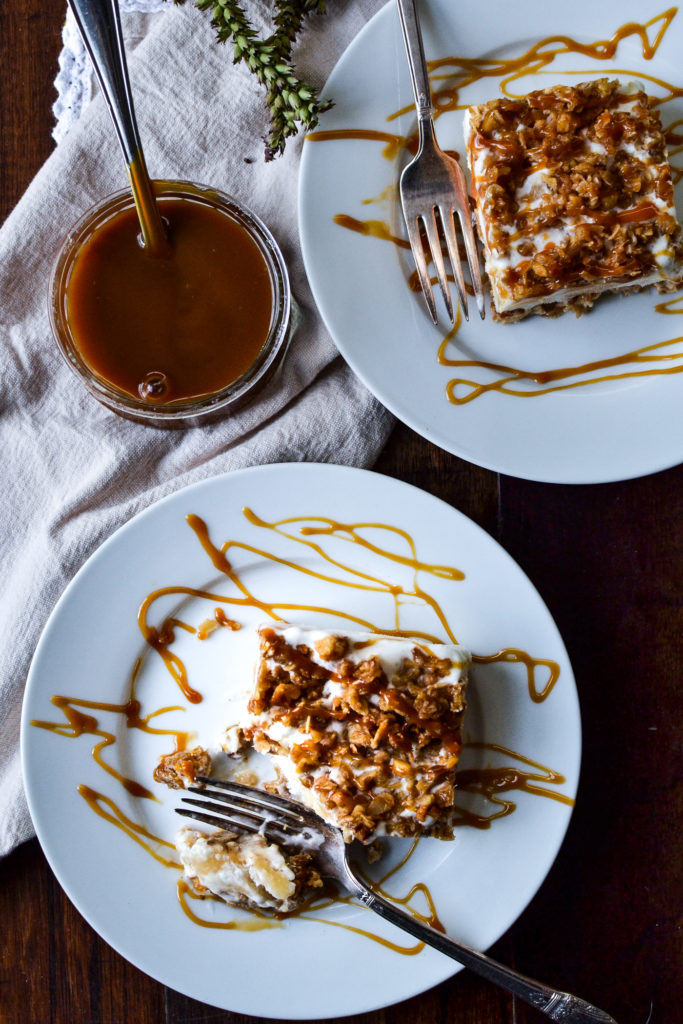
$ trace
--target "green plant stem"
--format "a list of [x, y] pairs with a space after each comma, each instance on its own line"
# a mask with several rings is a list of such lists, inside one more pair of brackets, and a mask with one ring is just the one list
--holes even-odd
[[266, 90], [265, 101], [271, 118], [270, 129], [266, 137], [265, 159], [270, 160], [284, 151], [287, 139], [295, 135], [301, 128], [310, 132], [318, 123], [319, 115], [333, 104], [328, 100], [321, 100], [313, 87], [297, 76], [292, 59], [292, 51], [306, 19], [311, 14], [323, 14], [326, 10], [325, 0], [274, 0], [274, 32], [265, 39], [260, 39], [239, 0], [195, 0], [196, 6], [203, 11], [209, 11], [219, 42], [225, 43], [232, 41], [234, 63], [244, 62]]

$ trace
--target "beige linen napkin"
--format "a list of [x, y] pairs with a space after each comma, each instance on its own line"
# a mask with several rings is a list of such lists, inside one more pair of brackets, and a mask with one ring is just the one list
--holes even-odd
[[[230, 49], [217, 45], [207, 17], [190, 6], [169, 7], [150, 19], [150, 30], [129, 59], [139, 122], [152, 175], [210, 183], [246, 202], [269, 225], [283, 249], [302, 316], [281, 378], [249, 408], [212, 425], [180, 431], [159, 431], [118, 418], [90, 397], [63, 363], [50, 336], [46, 298], [50, 267], [65, 232], [91, 204], [126, 184], [124, 164], [101, 96], [95, 99], [43, 167], [0, 232], [0, 446], [3, 470], [0, 491], [0, 545], [3, 577], [0, 610], [0, 856], [33, 833], [22, 789], [19, 753], [19, 726], [22, 694], [32, 654], [46, 620], [62, 590], [91, 552], [114, 530], [142, 508], [187, 484], [246, 465], [300, 460], [372, 465], [387, 436], [392, 419], [345, 366], [321, 323], [307, 285], [298, 244], [295, 194], [302, 139], [289, 143], [285, 156], [267, 165], [262, 159], [266, 119], [260, 87], [244, 68], [232, 66]], [[322, 83], [348, 42], [380, 5], [380, 0], [331, 0], [329, 14], [311, 21], [296, 57], [301, 71]], [[266, 15], [267, 0], [249, 0], [250, 11]]]

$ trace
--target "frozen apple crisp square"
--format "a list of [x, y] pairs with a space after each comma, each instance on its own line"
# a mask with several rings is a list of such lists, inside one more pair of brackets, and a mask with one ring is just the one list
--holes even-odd
[[478, 231], [482, 241], [496, 319], [515, 321], [533, 313], [555, 316], [570, 309], [580, 315], [604, 293], [655, 286], [661, 291], [675, 291], [683, 278], [681, 230], [676, 217], [672, 179], [661, 122], [652, 101], [638, 85], [603, 79], [573, 86], [554, 86], [517, 99], [500, 98], [468, 109], [465, 116], [465, 138]]
[[451, 838], [450, 812], [453, 804], [456, 768], [460, 751], [469, 653], [458, 645], [432, 644], [420, 639], [368, 633], [332, 631], [277, 623], [259, 629], [259, 653], [253, 694], [249, 703], [249, 717], [243, 726], [245, 739], [274, 762], [282, 790], [311, 808], [327, 821], [341, 828], [347, 841], [358, 839], [368, 844], [381, 835], [411, 836], [425, 834]]

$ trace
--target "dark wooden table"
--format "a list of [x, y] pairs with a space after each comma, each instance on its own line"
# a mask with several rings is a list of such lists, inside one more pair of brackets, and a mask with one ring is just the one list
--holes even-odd
[[[482, 526], [512, 554], [540, 590], [563, 635], [575, 670], [583, 715], [584, 757], [578, 801], [566, 841], [545, 883], [522, 917], [492, 949], [493, 955], [525, 972], [576, 993], [607, 1009], [620, 1024], [676, 1024], [683, 1005], [683, 964], [680, 934], [681, 874], [681, 766], [680, 749], [681, 611], [683, 470], [679, 468], [634, 481], [589, 487], [535, 484], [497, 475], [448, 455], [399, 424], [376, 468], [442, 497]], [[171, 1024], [250, 1020], [198, 1003], [158, 984], [122, 959], [93, 932], [64, 896], [34, 839], [24, 845], [0, 864], [0, 1024]], [[0, 221], [8, 214], [51, 149], [53, 85], [63, 12], [62, 2], [3, 0], [0, 10]], [[465, 971], [437, 988], [400, 1005], [361, 1017], [365, 1024], [529, 1024], [547, 1019]]]

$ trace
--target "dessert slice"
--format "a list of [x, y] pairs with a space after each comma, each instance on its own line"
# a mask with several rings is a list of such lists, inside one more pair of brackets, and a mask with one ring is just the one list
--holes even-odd
[[188, 880], [196, 892], [203, 894], [209, 891], [234, 906], [254, 910], [269, 910], [284, 913], [295, 909], [312, 890], [321, 886], [322, 881], [315, 867], [311, 854], [304, 851], [292, 854], [273, 844], [268, 843], [261, 834], [238, 836], [226, 830], [217, 830], [209, 835], [184, 826], [176, 835], [176, 846]]
[[580, 315], [604, 293], [655, 286], [661, 291], [675, 291], [683, 278], [681, 230], [676, 217], [672, 180], [660, 118], [640, 86], [602, 79], [573, 86], [557, 86], [532, 93], [520, 99], [501, 98], [469, 109], [465, 116], [465, 137], [478, 230], [482, 241], [496, 319], [514, 321], [533, 313], [554, 316], [571, 309]]
[[452, 837], [449, 812], [453, 803], [456, 767], [460, 751], [466, 675], [471, 658], [468, 652], [458, 645], [429, 644], [418, 639], [368, 633], [335, 631], [280, 624], [263, 626], [259, 631], [260, 650], [253, 695], [249, 703], [249, 719], [242, 727], [247, 740], [273, 759], [284, 789], [329, 822], [341, 828], [347, 841], [359, 839], [367, 844], [380, 835], [412, 836], [425, 834]]

